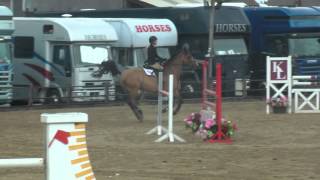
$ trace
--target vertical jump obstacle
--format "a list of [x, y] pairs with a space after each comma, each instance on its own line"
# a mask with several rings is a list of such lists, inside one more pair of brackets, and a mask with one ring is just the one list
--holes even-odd
[[[173, 133], [173, 112], [174, 96], [173, 85], [174, 77], [171, 73], [169, 76], [169, 82], [168, 91], [163, 90], [163, 72], [159, 72], [158, 83], [158, 96], [157, 117], [157, 123], [156, 127], [155, 127], [146, 133], [146, 134], [150, 134], [157, 133], [157, 135], [161, 137], [154, 141], [157, 142], [161, 142], [166, 139], [170, 140], [168, 141], [173, 143], [175, 139], [181, 142], [185, 142], [185, 140], [177, 135]], [[164, 128], [162, 125], [162, 116], [163, 104], [164, 96], [168, 97], [168, 129]], [[162, 133], [167, 133], [163, 135], [162, 134]]]
[[[288, 102], [287, 107], [287, 113], [320, 113], [320, 76], [314, 75], [292, 75], [292, 57], [290, 56], [288, 57], [267, 57], [267, 68], [266, 75], [267, 79], [266, 92], [266, 99], [269, 100], [277, 98], [286, 98]], [[267, 103], [266, 108], [266, 113], [270, 115], [270, 103]], [[292, 97], [294, 101], [292, 103]]]
[[[217, 131], [215, 135], [209, 140], [207, 140], [211, 143], [217, 143], [215, 142], [222, 143], [232, 143], [232, 142], [231, 138], [225, 135], [222, 130], [222, 65], [219, 63], [216, 64], [216, 83], [215, 90], [212, 90], [208, 89], [208, 82], [207, 78], [208, 74], [208, 61], [204, 61], [202, 64], [202, 109], [205, 110], [210, 109], [208, 110], [214, 109], [216, 110], [215, 114], [216, 114]], [[211, 96], [216, 98], [216, 103], [211, 102], [208, 100], [208, 96]]]
[[41, 121], [45, 126], [46, 131], [45, 146], [45, 158], [31, 158], [9, 159], [0, 159], [0, 168], [25, 167], [45, 167], [46, 180], [94, 180], [95, 178], [89, 158], [86, 140], [86, 134], [85, 123], [88, 122], [88, 115], [84, 113], [64, 113], [48, 114], [41, 114]]

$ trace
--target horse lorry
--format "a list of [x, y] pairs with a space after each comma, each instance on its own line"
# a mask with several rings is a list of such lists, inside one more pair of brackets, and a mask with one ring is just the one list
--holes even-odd
[[157, 52], [159, 56], [165, 59], [169, 59], [171, 56], [169, 49], [171, 47], [175, 47], [177, 44], [177, 31], [175, 26], [170, 20], [164, 19], [154, 19], [132, 18], [102, 18], [102, 20], [108, 23], [115, 28], [116, 31], [119, 38], [119, 40], [113, 44], [113, 56], [118, 65], [122, 66], [122, 68], [142, 67], [147, 59], [147, 48], [149, 45], [149, 36], [156, 36], [158, 39], [157, 48]]
[[261, 7], [259, 8], [249, 7], [244, 9], [251, 23], [252, 27], [250, 42], [250, 68], [252, 72], [252, 78], [251, 89], [260, 89], [260, 91], [256, 91], [257, 94], [264, 95], [265, 93], [266, 63], [266, 56], [270, 56], [283, 57], [288, 55], [292, 56], [293, 73], [303, 75], [320, 75], [320, 9], [316, 7], [296, 7], [292, 8], [286, 7]]
[[[214, 39], [214, 56], [215, 62], [220, 61], [223, 65], [223, 94], [229, 96], [242, 96], [246, 95], [246, 89], [249, 75], [248, 66], [248, 50], [247, 43], [250, 33], [250, 25], [249, 21], [244, 13], [243, 8], [227, 6], [220, 6], [216, 8], [214, 24], [215, 28]], [[193, 56], [198, 59], [204, 59], [208, 51], [209, 17], [211, 7], [203, 6], [201, 7], [177, 7], [122, 9], [118, 10], [96, 11], [59, 12], [51, 13], [38, 13], [30, 14], [30, 16], [60, 16], [64, 14], [68, 14], [74, 17], [115, 18], [161, 18], [171, 20], [177, 28], [178, 36], [178, 46], [170, 48], [172, 52], [176, 52], [183, 44], [188, 43]], [[182, 87], [192, 87], [187, 89], [191, 89], [192, 92], [189, 95], [199, 94], [201, 85], [199, 76], [200, 72], [196, 73], [190, 69], [185, 69], [182, 78]], [[213, 77], [215, 73], [213, 70]]]
[[[91, 75], [97, 71], [102, 61], [108, 61], [111, 57], [111, 45], [118, 40], [117, 34], [111, 25], [98, 19], [78, 18], [14, 18], [14, 22], [16, 26], [16, 30], [13, 35], [14, 37], [14, 52], [13, 63], [15, 76], [13, 83], [15, 87], [13, 93], [15, 101], [30, 100], [30, 95], [34, 101], [53, 103], [65, 100], [80, 101], [87, 101], [114, 100], [115, 88], [113, 84], [113, 80], [111, 74], [106, 74], [99, 78]], [[106, 89], [106, 83], [110, 85]]]
[[12, 66], [12, 41], [11, 43], [12, 34], [14, 30], [14, 24], [12, 18], [13, 15], [11, 10], [8, 8], [4, 6], [0, 6], [0, 104], [10, 104], [10, 103], [12, 99]]

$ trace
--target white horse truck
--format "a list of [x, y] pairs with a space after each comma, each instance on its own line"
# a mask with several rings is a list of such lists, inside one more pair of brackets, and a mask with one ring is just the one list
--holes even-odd
[[160, 57], [168, 59], [171, 55], [170, 54], [169, 47], [175, 47], [177, 44], [177, 31], [175, 26], [170, 20], [166, 19], [154, 19], [132, 18], [101, 18], [106, 22], [112, 25], [115, 29], [118, 35], [119, 39], [118, 41], [114, 43], [113, 50], [113, 55], [114, 59], [120, 67], [126, 68], [135, 67], [142, 67], [144, 63], [147, 59], [147, 48], [149, 45], [149, 36], [155, 36], [158, 38], [157, 49], [158, 54]]
[[11, 37], [14, 30], [14, 24], [12, 18], [13, 15], [11, 10], [8, 8], [4, 6], [0, 6], [0, 104], [8, 104], [11, 102], [12, 98], [12, 58], [12, 50]]
[[[16, 26], [16, 30], [14, 33], [14, 56], [13, 60], [14, 70], [14, 89], [13, 93], [14, 99], [18, 101], [25, 100], [29, 100], [32, 94], [33, 100], [39, 100], [43, 102], [53, 103], [67, 99], [75, 101], [90, 101], [103, 100], [107, 99], [112, 100], [116, 99], [114, 95], [115, 91], [114, 86], [110, 86], [106, 91], [105, 84], [108, 80], [113, 85], [113, 80], [110, 74], [106, 74], [99, 78], [91, 76], [93, 72], [97, 71], [101, 62], [111, 59], [111, 45], [118, 40], [117, 34], [112, 26], [102, 20], [85, 18], [14, 18], [14, 22]], [[105, 92], [110, 92], [108, 98], [105, 93]]]

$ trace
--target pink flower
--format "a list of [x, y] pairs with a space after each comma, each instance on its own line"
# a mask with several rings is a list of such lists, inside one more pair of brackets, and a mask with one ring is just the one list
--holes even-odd
[[207, 119], [205, 122], [205, 128], [208, 129], [209, 129], [217, 123], [215, 121], [211, 119]]
[[191, 126], [193, 122], [186, 119], [185, 118], [185, 123], [189, 126]]

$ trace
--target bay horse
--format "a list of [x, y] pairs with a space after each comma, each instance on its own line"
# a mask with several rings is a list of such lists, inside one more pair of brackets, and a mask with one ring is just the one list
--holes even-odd
[[[109, 61], [102, 62], [98, 70], [92, 75], [97, 76], [101, 76], [102, 74], [111, 72], [112, 76], [120, 75], [120, 84], [122, 88], [128, 92], [128, 96], [127, 103], [139, 121], [143, 121], [143, 114], [142, 110], [138, 107], [138, 103], [139, 99], [144, 91], [154, 93], [158, 93], [158, 80], [156, 76], [147, 76], [142, 68], [139, 67], [135, 68], [125, 69], [124, 71], [120, 72], [117, 67], [115, 62], [111, 60], [107, 60]], [[163, 89], [167, 91], [168, 89], [168, 80], [169, 74], [174, 74], [174, 97], [175, 101], [174, 106], [174, 114], [178, 113], [181, 107], [182, 103], [182, 98], [180, 94], [181, 86], [180, 77], [182, 70], [182, 66], [185, 64], [189, 64], [195, 67], [197, 64], [193, 59], [193, 57], [190, 52], [188, 46], [184, 46], [177, 54], [167, 61], [165, 62], [163, 72]]]

